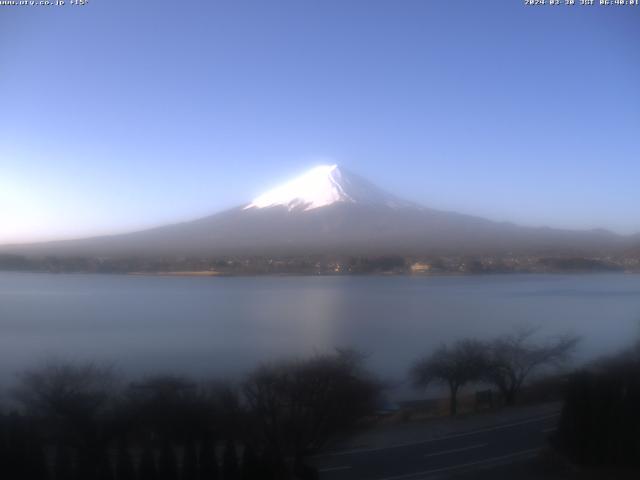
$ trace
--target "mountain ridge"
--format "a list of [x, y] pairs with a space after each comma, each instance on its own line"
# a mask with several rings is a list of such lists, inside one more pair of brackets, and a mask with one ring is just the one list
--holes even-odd
[[2, 246], [0, 252], [27, 255], [89, 256], [96, 257], [131, 256], [214, 256], [375, 255], [490, 255], [513, 253], [524, 254], [593, 255], [618, 254], [636, 247], [636, 237], [619, 235], [602, 229], [580, 231], [542, 227], [526, 227], [453, 212], [440, 211], [408, 202], [379, 188], [363, 178], [335, 165], [321, 165], [294, 179], [255, 198], [251, 202], [199, 219], [128, 233], [73, 240]]

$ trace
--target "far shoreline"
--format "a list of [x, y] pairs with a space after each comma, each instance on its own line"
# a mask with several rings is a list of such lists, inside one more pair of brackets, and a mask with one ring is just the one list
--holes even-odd
[[526, 276], [543, 275], [553, 276], [558, 275], [639, 275], [640, 271], [569, 270], [565, 271], [526, 271], [504, 272], [480, 272], [476, 273], [462, 272], [413, 273], [399, 272], [344, 273], [333, 273], [321, 272], [315, 273], [293, 272], [274, 272], [262, 273], [258, 272], [250, 273], [207, 271], [152, 271], [112, 272], [78, 271], [24, 270], [0, 270], [0, 274], [11, 273], [43, 274], [60, 275], [87, 275], [145, 277], [210, 278], [241, 277], [245, 278], [270, 277], [400, 277], [423, 278], [466, 277]]

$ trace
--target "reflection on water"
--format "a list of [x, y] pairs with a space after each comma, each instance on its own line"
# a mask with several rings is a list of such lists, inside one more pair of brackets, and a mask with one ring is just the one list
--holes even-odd
[[303, 355], [342, 346], [354, 346], [370, 354], [369, 366], [388, 379], [402, 379], [413, 359], [442, 343], [464, 336], [484, 338], [507, 332], [515, 325], [525, 323], [541, 326], [545, 336], [570, 331], [584, 336], [577, 355], [583, 359], [626, 345], [640, 333], [640, 276], [616, 274], [596, 275], [519, 275], [456, 277], [296, 277], [194, 278], [4, 273], [0, 274], [0, 376], [5, 381], [14, 372], [48, 356], [76, 359], [109, 360], [133, 375], [158, 370], [197, 375], [233, 376], [253, 367], [256, 363], [284, 356]]

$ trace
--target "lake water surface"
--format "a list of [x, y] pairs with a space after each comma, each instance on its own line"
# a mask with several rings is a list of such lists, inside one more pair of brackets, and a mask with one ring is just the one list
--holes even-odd
[[336, 347], [352, 346], [369, 353], [369, 367], [388, 379], [402, 380], [413, 360], [444, 342], [467, 336], [486, 338], [507, 332], [522, 324], [539, 326], [542, 337], [571, 331], [584, 336], [576, 356], [581, 361], [628, 345], [640, 335], [640, 275], [607, 274], [581, 275], [512, 275], [437, 277], [376, 276], [348, 277], [262, 277], [192, 278], [73, 274], [0, 273], [0, 377], [4, 383], [17, 371], [50, 357], [74, 360], [87, 359], [112, 362], [132, 375], [158, 371], [227, 377], [241, 374], [262, 361], [326, 351]]

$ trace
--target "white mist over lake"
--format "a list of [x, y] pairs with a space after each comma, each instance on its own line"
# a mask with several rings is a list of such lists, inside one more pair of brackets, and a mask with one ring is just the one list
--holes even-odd
[[6, 385], [15, 373], [51, 357], [73, 360], [91, 360], [111, 362], [131, 377], [153, 372], [184, 373], [199, 377], [235, 378], [261, 362], [328, 351], [336, 347], [352, 346], [369, 354], [368, 367], [385, 379], [402, 382], [412, 361], [445, 342], [464, 337], [487, 338], [512, 331], [514, 327], [525, 324], [539, 327], [541, 337], [571, 332], [583, 337], [575, 356], [579, 362], [627, 346], [640, 337], [640, 275], [606, 274], [580, 275], [509, 275], [438, 277], [376, 276], [314, 277], [263, 277], [191, 278], [77, 274], [0, 273], [0, 380]]

